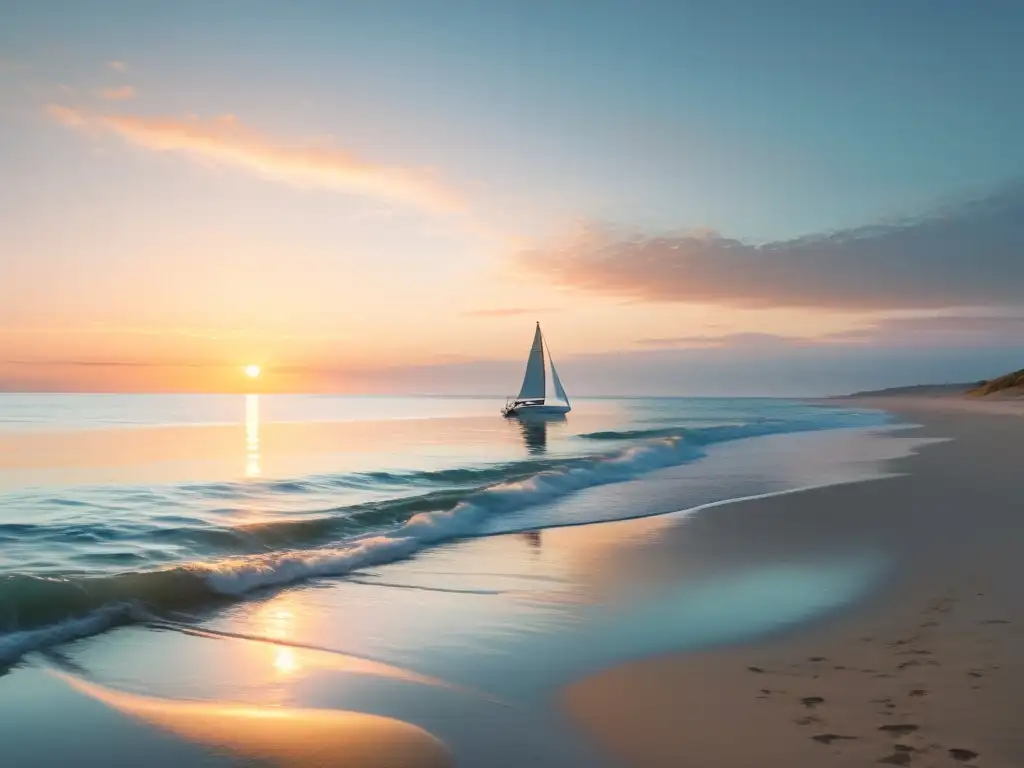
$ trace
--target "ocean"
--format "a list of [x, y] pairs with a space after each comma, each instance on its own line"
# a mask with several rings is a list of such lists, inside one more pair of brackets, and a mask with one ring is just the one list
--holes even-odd
[[[861, 432], [885, 427], [889, 419], [878, 412], [771, 399], [617, 398], [578, 400], [567, 418], [531, 421], [500, 418], [500, 401], [492, 398], [259, 395], [24, 395], [0, 395], [0, 664], [13, 665], [26, 653], [129, 624], [202, 619], [214, 623], [234, 607], [276, 591], [357, 580], [451, 542], [518, 532], [530, 537], [548, 529], [665, 514], [737, 498], [850, 479], [858, 457], [830, 451], [828, 459], [777, 438], [835, 431]], [[454, 583], [448, 589], [472, 593], [480, 584]]]

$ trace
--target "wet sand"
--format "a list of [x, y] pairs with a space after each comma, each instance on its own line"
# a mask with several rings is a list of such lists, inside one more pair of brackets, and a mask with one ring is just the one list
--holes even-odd
[[893, 568], [882, 585], [852, 610], [745, 645], [688, 654], [667, 655], [624, 664], [566, 686], [561, 700], [575, 723], [612, 756], [628, 766], [861, 766], [875, 764], [926, 766], [965, 765], [1010, 767], [1024, 765], [1024, 730], [1019, 726], [1024, 690], [1023, 514], [1024, 409], [1015, 403], [992, 404], [915, 398], [892, 398], [854, 403], [889, 410], [922, 427], [909, 434], [953, 439], [922, 447], [917, 455], [889, 463], [895, 477], [731, 504], [699, 519], [702, 532], [684, 524], [664, 533], [658, 546], [685, 558], [695, 551], [693, 540], [731, 542], [724, 554], [734, 560], [834, 549], [843, 542], [874, 545], [892, 555]]
[[[424, 729], [390, 718], [350, 711], [250, 705], [158, 698], [107, 687], [49, 665], [38, 665], [21, 673], [25, 678], [18, 706], [0, 706], [8, 729], [4, 747], [4, 765], [74, 765], [79, 766], [144, 765], [161, 766], [190, 765], [216, 766], [271, 765], [298, 768], [329, 765], [350, 768], [444, 768], [453, 764], [448, 748]], [[45, 727], [50, 731], [44, 745], [28, 735]]]

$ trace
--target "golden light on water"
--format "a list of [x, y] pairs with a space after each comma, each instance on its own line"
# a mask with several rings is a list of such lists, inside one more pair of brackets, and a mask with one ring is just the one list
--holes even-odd
[[245, 366], [244, 371], [247, 377], [254, 379], [258, 378], [261, 373], [261, 368], [259, 365], [252, 364]]
[[245, 473], [247, 477], [254, 477], [260, 475], [261, 471], [260, 462], [260, 444], [259, 431], [260, 427], [259, 414], [259, 395], [250, 394], [245, 396], [245, 426], [246, 448], [246, 469]]
[[277, 672], [283, 675], [288, 675], [296, 672], [299, 668], [299, 664], [294, 650], [287, 647], [279, 647], [275, 650], [274, 661], [274, 666]]

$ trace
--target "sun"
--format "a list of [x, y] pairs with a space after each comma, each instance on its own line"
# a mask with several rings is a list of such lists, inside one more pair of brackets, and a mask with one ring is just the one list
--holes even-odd
[[245, 366], [244, 371], [246, 376], [250, 378], [255, 379], [259, 377], [261, 373], [261, 369], [259, 365], [252, 364]]

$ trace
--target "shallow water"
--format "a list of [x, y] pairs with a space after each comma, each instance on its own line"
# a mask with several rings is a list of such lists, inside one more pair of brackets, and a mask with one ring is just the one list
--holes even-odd
[[[755, 436], [787, 435], [883, 425], [886, 417], [876, 412], [816, 407], [778, 400], [730, 399], [615, 399], [579, 401], [567, 419], [524, 422], [497, 417], [497, 403], [487, 399], [294, 396], [2, 395], [0, 399], [0, 658], [12, 661], [28, 650], [145, 616], [202, 611], [243, 599], [261, 589], [294, 585], [397, 562], [453, 539], [655, 514], [799, 484], [833, 481], [835, 461], [827, 468], [808, 453], [790, 456], [791, 467], [752, 471], [754, 458], [738, 454], [725, 471], [706, 461], [709, 450]], [[687, 480], [667, 487], [654, 480], [669, 469], [687, 467]]]

